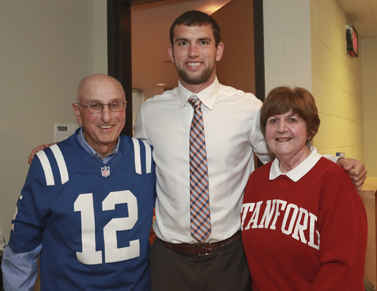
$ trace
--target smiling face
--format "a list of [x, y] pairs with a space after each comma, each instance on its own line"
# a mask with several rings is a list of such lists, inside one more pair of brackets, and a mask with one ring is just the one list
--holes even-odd
[[212, 26], [210, 25], [195, 26], [177, 25], [174, 29], [174, 35], [173, 44], [168, 47], [168, 50], [171, 61], [175, 64], [181, 84], [187, 89], [194, 93], [197, 93], [209, 86], [215, 80], [216, 74], [216, 62], [220, 60], [222, 56], [224, 46], [221, 42], [216, 46]]
[[[82, 126], [84, 130], [84, 137], [88, 144], [99, 154], [104, 157], [111, 153], [116, 145], [119, 136], [125, 124], [125, 109], [118, 112], [114, 112], [109, 109], [108, 106], [104, 106], [102, 112], [94, 114], [89, 112], [86, 108], [73, 102], [72, 106], [76, 116], [77, 120]], [[93, 75], [83, 80], [78, 90], [78, 102], [83, 105], [88, 105], [89, 102], [95, 101], [103, 104], [107, 104], [113, 101], [125, 101], [125, 96], [124, 91], [121, 85], [117, 80], [105, 75]]]
[[284, 163], [293, 167], [303, 161], [310, 153], [310, 151], [305, 143], [310, 138], [307, 133], [307, 126], [305, 120], [290, 110], [283, 114], [275, 115], [268, 117], [266, 125], [266, 140], [271, 151], [278, 157], [279, 161]]

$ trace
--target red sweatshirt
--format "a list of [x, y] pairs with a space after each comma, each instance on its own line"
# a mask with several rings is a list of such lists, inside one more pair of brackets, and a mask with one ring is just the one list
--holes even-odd
[[[313, 290], [358, 290], [364, 290], [363, 279], [367, 237], [367, 220], [365, 211], [362, 201], [349, 176], [343, 169], [334, 163], [324, 158], [319, 158], [318, 162], [314, 162], [311, 169], [296, 182], [292, 181], [287, 175], [281, 175], [269, 181], [271, 162], [252, 173], [246, 187], [241, 215], [242, 237], [250, 271], [253, 279], [253, 291], [294, 290], [302, 291]], [[305, 160], [300, 166], [308, 167]]]

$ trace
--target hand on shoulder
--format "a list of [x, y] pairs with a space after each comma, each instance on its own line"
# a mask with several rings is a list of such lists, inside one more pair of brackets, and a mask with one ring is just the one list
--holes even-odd
[[357, 190], [359, 191], [361, 190], [366, 179], [367, 170], [365, 168], [365, 164], [357, 160], [349, 158], [342, 158], [338, 159], [337, 164], [343, 168], [344, 170], [348, 172]]

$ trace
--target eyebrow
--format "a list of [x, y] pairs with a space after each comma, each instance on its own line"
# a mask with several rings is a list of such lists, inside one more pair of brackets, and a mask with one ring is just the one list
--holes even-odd
[[188, 39], [186, 38], [180, 37], [182, 38], [177, 38], [176, 37], [175, 42], [185, 41], [188, 41]]
[[[110, 102], [119, 101], [126, 101], [126, 99], [124, 99], [121, 97], [115, 97], [112, 99], [110, 99]], [[91, 99], [86, 102], [95, 102], [103, 104], [101, 103], [103, 103], [102, 100], [98, 99]]]
[[[203, 40], [211, 42], [213, 40], [209, 37], [203, 37], [195, 39], [195, 41], [203, 41]], [[184, 41], [189, 42], [191, 41], [187, 38], [181, 37], [180, 38], [176, 38], [174, 42], [176, 43], [177, 42]]]

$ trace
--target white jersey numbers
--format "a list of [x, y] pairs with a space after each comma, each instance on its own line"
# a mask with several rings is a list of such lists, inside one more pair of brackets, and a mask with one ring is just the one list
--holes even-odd
[[104, 200], [102, 204], [103, 211], [114, 210], [116, 204], [127, 203], [129, 216], [121, 218], [114, 218], [104, 227], [105, 249], [105, 261], [106, 263], [122, 261], [134, 258], [140, 256], [140, 247], [139, 240], [130, 241], [130, 247], [117, 248], [117, 240], [116, 231], [132, 229], [138, 220], [137, 198], [129, 191], [120, 191], [118, 192], [111, 192]]
[[81, 222], [82, 252], [76, 252], [77, 259], [81, 262], [89, 265], [102, 263], [102, 251], [96, 251], [95, 230], [95, 220], [93, 204], [93, 194], [89, 193], [90, 194], [80, 194], [76, 200], [74, 204], [74, 208], [75, 212], [81, 211]]
[[[103, 229], [105, 251], [105, 263], [124, 261], [140, 256], [140, 245], [139, 240], [132, 240], [129, 247], [118, 248], [117, 237], [116, 232], [132, 229], [138, 220], [137, 199], [130, 191], [117, 191], [115, 192], [110, 192], [106, 198], [102, 201], [102, 211], [114, 210], [116, 204], [127, 204], [128, 210], [128, 217], [118, 218], [114, 218], [107, 223]], [[102, 251], [96, 251], [95, 228], [95, 218], [92, 193], [86, 193], [78, 196], [74, 204], [74, 212], [81, 212], [81, 226], [82, 248], [82, 252], [76, 252], [77, 259], [84, 264], [91, 265], [98, 264], [102, 264]]]

